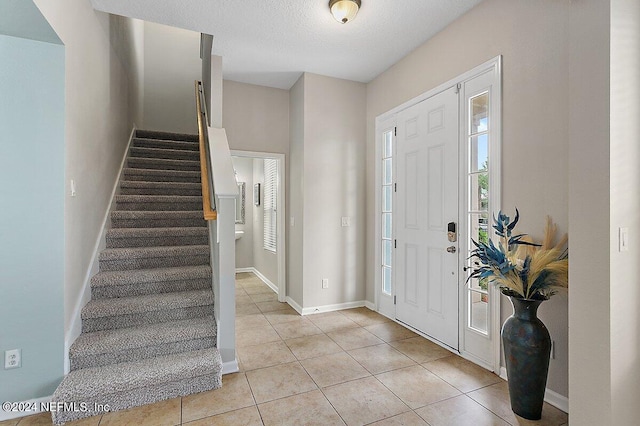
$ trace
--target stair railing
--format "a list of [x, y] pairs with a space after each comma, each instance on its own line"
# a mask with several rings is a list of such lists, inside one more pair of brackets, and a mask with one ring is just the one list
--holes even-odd
[[204, 88], [202, 82], [196, 82], [196, 99], [199, 133], [204, 217], [208, 222], [211, 263], [213, 273], [212, 288], [214, 295], [214, 314], [218, 328], [217, 335], [217, 346], [223, 362], [223, 374], [238, 372], [235, 345], [235, 212], [238, 189], [225, 129], [209, 127], [206, 108]]
[[199, 136], [202, 191], [203, 210], [204, 220], [216, 220], [217, 216], [214, 192], [214, 187], [211, 163], [211, 158], [208, 141], [208, 135], [207, 122], [208, 124], [205, 98], [203, 86], [200, 81], [195, 81], [196, 100], [197, 116]]

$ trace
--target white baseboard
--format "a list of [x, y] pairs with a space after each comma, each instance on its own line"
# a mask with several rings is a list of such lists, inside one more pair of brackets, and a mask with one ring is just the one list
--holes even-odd
[[106, 247], [105, 235], [110, 226], [109, 216], [114, 206], [115, 201], [115, 197], [119, 192], [119, 183], [122, 177], [124, 167], [132, 142], [136, 129], [135, 124], [130, 134], [129, 140], [122, 159], [119, 172], [113, 187], [109, 204], [102, 221], [101, 231], [95, 244], [91, 261], [84, 277], [83, 288], [77, 301], [74, 308], [69, 329], [65, 331], [64, 374], [68, 374], [70, 370], [69, 350], [74, 341], [78, 338], [81, 333], [81, 325], [82, 327], [81, 314], [82, 308], [91, 300], [91, 293], [90, 280], [99, 270], [99, 254]]
[[366, 307], [373, 310], [371, 307], [373, 304], [367, 301], [361, 301], [349, 302], [337, 304], [326, 305], [313, 307], [303, 308], [294, 300], [290, 297], [287, 296], [286, 301], [289, 305], [301, 315], [303, 316], [321, 313], [336, 311], [347, 309], [362, 307]]
[[[557, 408], [567, 413], [569, 412], [569, 398], [547, 388], [545, 391], [544, 401]], [[499, 376], [505, 380], [508, 380], [506, 369], [503, 365], [500, 369], [500, 373]]]
[[569, 401], [568, 397], [559, 394], [547, 388], [545, 391], [545, 398], [544, 398], [546, 402], [567, 413], [569, 412]]
[[[19, 402], [17, 406], [24, 407], [28, 407], [30, 411], [10, 411], [0, 410], [0, 422], [4, 421], [32, 415], [43, 412], [42, 408], [42, 404], [50, 403], [52, 396], [45, 397]], [[47, 407], [44, 407], [46, 411]]]
[[341, 310], [353, 308], [364, 307], [365, 305], [365, 301], [353, 301], [355, 302], [350, 302], [335, 304], [312, 307], [304, 308], [303, 307], [301, 315], [308, 315]]
[[291, 297], [287, 296], [286, 298], [286, 302], [295, 310], [301, 315], [303, 310], [301, 306], [294, 300]]
[[506, 371], [506, 367], [502, 366], [500, 368], [499, 377], [506, 381], [508, 381], [507, 373]]
[[278, 294], [278, 287], [259, 271], [254, 267], [247, 267], [243, 268], [236, 268], [236, 273], [246, 273], [248, 272], [253, 273], [259, 278], [277, 294]]
[[253, 271], [255, 275], [259, 278], [277, 294], [278, 294], [278, 287], [259, 271], [253, 267]]
[[375, 304], [376, 303], [371, 302], [367, 300], [365, 302], [365, 307], [373, 311], [377, 311]]
[[239, 366], [236, 358], [233, 361], [223, 362], [222, 367], [222, 373], [223, 375], [235, 373], [239, 372]]

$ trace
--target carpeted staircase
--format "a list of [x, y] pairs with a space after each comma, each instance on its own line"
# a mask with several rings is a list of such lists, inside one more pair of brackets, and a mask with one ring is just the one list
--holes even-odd
[[132, 145], [111, 216], [112, 227], [106, 234], [106, 247], [99, 255], [100, 272], [91, 279], [92, 300], [82, 309], [82, 333], [70, 348], [70, 372], [54, 393], [52, 402], [66, 403], [66, 410], [52, 412], [54, 423], [58, 424], [101, 413], [100, 407], [108, 405], [111, 411], [118, 410], [221, 387], [221, 360], [216, 345], [216, 325], [213, 315], [212, 271], [210, 265], [208, 231], [202, 212], [198, 136], [136, 130]]

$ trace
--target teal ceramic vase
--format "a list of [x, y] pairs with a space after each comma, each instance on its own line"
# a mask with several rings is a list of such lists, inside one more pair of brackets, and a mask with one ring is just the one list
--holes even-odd
[[526, 419], [537, 420], [541, 418], [548, 372], [551, 348], [551, 341], [549, 333], [546, 327], [537, 317], [537, 310], [542, 301], [510, 297], [515, 312], [505, 321], [501, 333], [503, 341], [511, 406], [514, 413]]

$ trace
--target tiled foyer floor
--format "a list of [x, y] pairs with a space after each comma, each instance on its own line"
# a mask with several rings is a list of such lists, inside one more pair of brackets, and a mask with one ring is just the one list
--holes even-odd
[[[497, 376], [449, 352], [380, 315], [364, 308], [301, 317], [286, 304], [277, 303], [275, 294], [252, 274], [238, 274], [236, 285], [238, 354], [241, 372], [223, 377], [223, 388], [71, 423], [75, 425], [171, 425], [187, 424], [191, 426], [218, 425], [419, 425], [506, 425], [563, 425], [568, 421], [567, 414], [545, 403], [542, 421], [528, 421], [514, 415], [509, 406], [507, 384]], [[50, 425], [50, 417], [44, 414], [24, 418], [20, 421], [0, 422], [0, 426]]]

